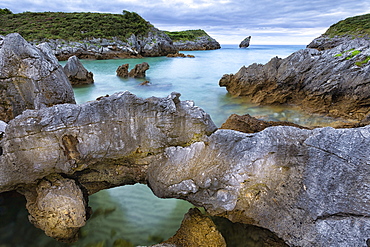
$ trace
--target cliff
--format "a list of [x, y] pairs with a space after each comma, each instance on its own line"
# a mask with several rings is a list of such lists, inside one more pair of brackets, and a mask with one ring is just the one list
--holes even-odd
[[205, 32], [204, 30], [186, 30], [188, 31], [169, 32], [165, 32], [173, 41], [174, 46], [179, 50], [183, 51], [200, 50], [211, 50], [220, 49], [221, 47], [219, 43]]
[[272, 58], [266, 65], [254, 64], [247, 67], [243, 67], [235, 74], [224, 75], [220, 80], [219, 85], [226, 88], [232, 95], [248, 97], [253, 102], [264, 104], [294, 104], [309, 112], [320, 113], [335, 117], [342, 117], [359, 121], [369, 118], [370, 108], [368, 102], [370, 98], [369, 88], [370, 76], [368, 72], [370, 68], [370, 41], [367, 37], [351, 36], [337, 36], [332, 38], [324, 35], [311, 42], [308, 48], [297, 51], [284, 59]]

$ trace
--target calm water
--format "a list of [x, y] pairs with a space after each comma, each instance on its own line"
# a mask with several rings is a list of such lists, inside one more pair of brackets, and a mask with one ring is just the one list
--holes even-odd
[[[325, 125], [330, 119], [304, 114], [297, 111], [292, 107], [262, 107], [246, 102], [241, 98], [235, 98], [228, 95], [226, 89], [218, 87], [218, 82], [223, 74], [236, 73], [243, 65], [247, 66], [253, 63], [265, 63], [275, 56], [284, 57], [304, 47], [300, 46], [261, 46], [253, 45], [246, 49], [240, 49], [235, 46], [224, 45], [221, 50], [207, 51], [191, 51], [182, 53], [191, 54], [196, 58], [169, 58], [165, 57], [134, 59], [104, 60], [95, 61], [83, 60], [82, 62], [87, 69], [93, 72], [95, 81], [93, 85], [74, 88], [78, 104], [93, 100], [100, 96], [126, 90], [144, 98], [153, 96], [164, 97], [174, 91], [182, 93], [181, 100], [192, 100], [210, 114], [215, 123], [219, 126], [233, 113], [242, 114], [248, 113], [253, 116], [258, 116], [267, 120], [275, 120], [290, 121], [305, 125]], [[82, 238], [76, 243], [69, 246], [113, 246], [113, 242], [118, 239], [124, 239], [136, 245], [148, 245], [157, 243], [172, 236], [178, 228], [184, 215], [192, 205], [184, 201], [172, 199], [157, 199], [146, 186], [137, 184], [133, 186], [126, 186], [103, 191], [90, 196], [90, 205], [95, 212], [92, 218], [81, 231]], [[27, 240], [27, 244], [5, 245], [3, 246], [68, 246], [64, 244], [58, 244], [35, 229], [26, 222], [21, 224], [17, 221], [27, 221], [25, 211], [14, 219], [15, 225], [26, 225], [22, 231]], [[126, 63], [130, 64], [130, 70], [134, 65], [145, 61], [149, 63], [150, 68], [145, 79], [123, 79], [116, 76], [117, 67]], [[19, 231], [13, 230], [14, 236], [0, 232], [0, 244], [8, 244], [12, 238], [18, 238]], [[148, 79], [151, 84], [144, 87], [139, 84]]]

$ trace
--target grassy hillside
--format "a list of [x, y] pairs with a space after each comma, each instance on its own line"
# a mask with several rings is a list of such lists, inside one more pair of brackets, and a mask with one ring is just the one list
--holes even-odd
[[94, 38], [108, 38], [117, 37], [123, 40], [127, 38], [133, 33], [136, 35], [143, 35], [147, 33], [151, 24], [145, 20], [137, 13], [125, 11], [121, 14], [91, 13], [75, 13], [53, 12], [26, 12], [17, 14], [13, 14], [9, 11], [2, 9], [0, 12], [0, 35], [4, 35], [15, 32], [20, 33], [26, 40], [63, 39], [73, 41]]
[[346, 35], [361, 36], [369, 36], [370, 38], [370, 14], [364, 14], [366, 15], [357, 16], [348, 18], [337, 23], [332, 25], [325, 33], [325, 35], [329, 35], [329, 36], [333, 37], [337, 35], [340, 36]]
[[165, 32], [174, 42], [177, 41], [185, 41], [189, 40], [192, 41], [196, 39], [198, 37], [204, 36], [208, 36], [208, 34], [203, 30], [198, 29], [200, 30], [194, 30], [180, 31], [176, 31], [172, 32], [166, 31]]

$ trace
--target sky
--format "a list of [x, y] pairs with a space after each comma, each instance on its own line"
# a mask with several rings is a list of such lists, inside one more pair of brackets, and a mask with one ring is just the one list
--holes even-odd
[[306, 45], [326, 31], [329, 26], [348, 17], [370, 13], [370, 0], [217, 0], [157, 0], [153, 1], [145, 0], [116, 0], [112, 1], [102, 0], [0, 0], [0, 8], [8, 8], [14, 13], [19, 13], [27, 11], [38, 12], [48, 11], [121, 13], [125, 10], [136, 12], [160, 30], [175, 31], [198, 29], [202, 29], [222, 44], [239, 44], [246, 36], [252, 36], [251, 44], [300, 45]]

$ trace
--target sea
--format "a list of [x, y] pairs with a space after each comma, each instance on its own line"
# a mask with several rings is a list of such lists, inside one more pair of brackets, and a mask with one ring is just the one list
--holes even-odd
[[[186, 55], [194, 55], [194, 58], [178, 58], [156, 57], [129, 59], [97, 60], [81, 60], [86, 69], [93, 72], [95, 81], [93, 85], [75, 87], [74, 92], [78, 104], [92, 101], [101, 96], [110, 95], [117, 92], [128, 91], [142, 98], [147, 98], [152, 96], [161, 97], [166, 97], [172, 92], [177, 92], [181, 94], [180, 100], [190, 100], [207, 112], [218, 127], [232, 114], [249, 114], [264, 120], [270, 120], [289, 121], [308, 126], [326, 126], [335, 120], [325, 117], [302, 112], [294, 106], [289, 105], [281, 106], [261, 106], [249, 102], [242, 97], [234, 97], [227, 93], [226, 89], [219, 87], [219, 80], [225, 74], [236, 73], [242, 66], [246, 66], [256, 63], [266, 63], [272, 58], [276, 56], [283, 58], [305, 47], [301, 45], [253, 45], [242, 49], [235, 45], [222, 45], [222, 49], [202, 51], [182, 51]], [[94, 213], [89, 221], [80, 231], [81, 238], [76, 243], [70, 244], [59, 243], [45, 235], [28, 222], [23, 199], [19, 198], [12, 200], [0, 201], [0, 247], [27, 246], [73, 246], [77, 247], [110, 246], [146, 246], [158, 243], [174, 235], [179, 227], [184, 215], [193, 205], [185, 201], [177, 199], [161, 199], [156, 197], [146, 185], [134, 184], [101, 191], [89, 197], [89, 204]], [[116, 76], [116, 70], [120, 65], [128, 63], [130, 69], [141, 62], [147, 62], [150, 67], [144, 79], [122, 78]], [[150, 81], [145, 85], [140, 85], [145, 81]], [[61, 62], [62, 66], [67, 62]]]

